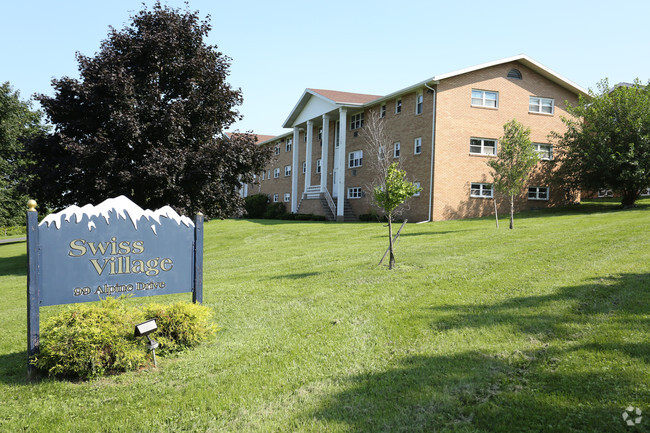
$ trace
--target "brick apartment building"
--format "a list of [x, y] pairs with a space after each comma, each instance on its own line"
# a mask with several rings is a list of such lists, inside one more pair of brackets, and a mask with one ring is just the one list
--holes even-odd
[[[385, 127], [393, 143], [392, 156], [401, 160], [408, 179], [419, 184], [423, 191], [409, 201], [404, 216], [414, 222], [484, 216], [494, 212], [492, 180], [486, 161], [496, 157], [504, 124], [513, 118], [531, 129], [531, 138], [541, 158], [524, 193], [518, 200], [517, 209], [541, 208], [566, 203], [567, 193], [549, 184], [548, 161], [554, 157], [549, 135], [552, 131], [563, 132], [565, 128], [560, 118], [567, 115], [566, 102], [575, 104], [580, 94], [588, 96], [584, 89], [524, 55], [508, 58], [437, 76], [384, 96], [314, 89], [305, 90], [282, 126], [292, 130], [278, 137], [258, 136], [258, 144], [274, 147], [274, 156], [263, 173], [258, 174], [255, 184], [244, 185], [243, 194], [267, 193], [271, 202], [284, 202], [290, 212], [322, 214], [338, 220], [350, 219], [374, 209], [370, 201], [372, 193], [366, 189], [375, 175], [365, 159], [370, 153], [363, 135], [364, 121], [374, 112], [384, 119]], [[500, 212], [506, 212], [509, 208], [505, 200], [498, 200]]]

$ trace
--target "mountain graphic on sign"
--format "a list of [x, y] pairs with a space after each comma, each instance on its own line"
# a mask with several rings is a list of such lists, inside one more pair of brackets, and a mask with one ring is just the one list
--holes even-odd
[[181, 216], [169, 206], [165, 206], [155, 211], [148, 210], [144, 210], [125, 196], [121, 196], [108, 199], [96, 206], [89, 204], [82, 207], [74, 205], [67, 208], [59, 212], [48, 215], [41, 222], [39, 226], [45, 225], [49, 228], [53, 223], [57, 229], [60, 229], [64, 221], [68, 224], [80, 224], [87, 216], [87, 222], [88, 230], [91, 231], [96, 227], [95, 220], [102, 217], [107, 225], [110, 225], [112, 220], [130, 220], [136, 230], [138, 230], [138, 223], [145, 224], [153, 222], [150, 226], [151, 230], [156, 234], [157, 227], [161, 225], [161, 218], [165, 218], [176, 222], [179, 226], [183, 224], [187, 227], [194, 227], [193, 221], [189, 218], [185, 216]]

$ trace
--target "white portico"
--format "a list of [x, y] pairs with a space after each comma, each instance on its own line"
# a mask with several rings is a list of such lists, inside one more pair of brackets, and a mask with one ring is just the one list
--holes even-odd
[[[346, 139], [348, 128], [348, 111], [380, 97], [376, 95], [369, 95], [307, 88], [283, 125], [286, 128], [293, 128], [293, 148], [291, 188], [291, 212], [297, 213], [299, 198], [321, 198], [325, 200], [338, 221], [342, 221], [344, 217], [346, 162]], [[305, 163], [304, 182], [304, 189], [299, 191], [299, 174], [303, 172], [301, 162], [304, 158]], [[312, 166], [315, 159], [319, 159], [320, 175], [312, 174]], [[300, 142], [301, 130], [304, 141]], [[318, 139], [314, 139], [316, 130]]]

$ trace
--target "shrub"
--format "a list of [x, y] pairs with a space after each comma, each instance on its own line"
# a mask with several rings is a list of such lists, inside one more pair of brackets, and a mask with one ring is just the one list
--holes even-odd
[[373, 210], [368, 213], [359, 215], [358, 217], [359, 221], [373, 222], [377, 222], [381, 220], [379, 216], [376, 211]]
[[286, 208], [284, 204], [278, 202], [276, 203], [272, 203], [268, 204], [267, 208], [264, 214], [264, 218], [271, 219], [279, 219], [282, 215], [286, 214]]
[[134, 325], [143, 321], [144, 317], [140, 311], [127, 307], [124, 302], [109, 297], [105, 300], [93, 304], [76, 306], [75, 309], [70, 308], [50, 318], [44, 322], [41, 335], [40, 352], [33, 362], [35, 366], [51, 375], [90, 378], [99, 376], [109, 372], [118, 372], [136, 369], [145, 363], [147, 351], [133, 336]]
[[244, 198], [245, 202], [244, 207], [246, 211], [248, 218], [263, 218], [268, 206], [268, 195], [260, 193], [250, 196]]
[[178, 302], [170, 305], [153, 303], [144, 306], [144, 312], [147, 319], [155, 318], [158, 328], [155, 334], [155, 340], [159, 342], [159, 350], [161, 354], [170, 353], [198, 345], [215, 334], [216, 328], [212, 321], [212, 311], [203, 305], [186, 302]]
[[211, 323], [212, 312], [203, 305], [180, 302], [171, 305], [155, 304], [140, 306], [126, 304], [121, 297], [116, 299], [109, 297], [97, 303], [78, 305], [61, 312], [45, 321], [42, 328], [40, 351], [32, 362], [35, 366], [49, 375], [71, 377], [86, 379], [100, 376], [104, 374], [135, 370], [147, 363], [148, 350], [142, 339], [134, 337], [134, 326], [147, 319], [157, 318], [158, 330], [150, 336], [160, 343], [159, 354], [169, 353], [194, 346], [204, 341], [215, 333], [215, 326]]

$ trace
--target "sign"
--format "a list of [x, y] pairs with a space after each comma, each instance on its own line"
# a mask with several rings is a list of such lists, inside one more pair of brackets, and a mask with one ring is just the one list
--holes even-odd
[[202, 280], [203, 218], [200, 214], [194, 220], [177, 214], [169, 205], [155, 211], [144, 210], [124, 196], [106, 200], [98, 205], [72, 206], [46, 217], [38, 225], [36, 212], [32, 208], [28, 214], [28, 249], [29, 271], [28, 282], [29, 336], [28, 353], [32, 356], [38, 349], [38, 307], [92, 301], [123, 295], [145, 296], [192, 292], [194, 302], [202, 302]]

